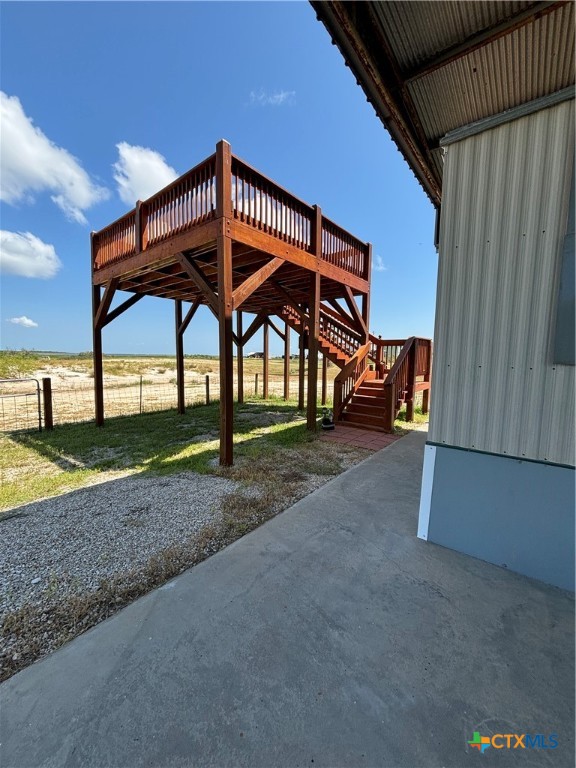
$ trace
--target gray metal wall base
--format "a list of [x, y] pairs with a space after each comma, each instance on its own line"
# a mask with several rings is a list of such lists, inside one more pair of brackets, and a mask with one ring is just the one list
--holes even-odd
[[436, 446], [427, 540], [574, 592], [575, 560], [574, 544], [575, 530], [575, 474], [572, 468], [520, 460], [507, 457], [440, 446]]

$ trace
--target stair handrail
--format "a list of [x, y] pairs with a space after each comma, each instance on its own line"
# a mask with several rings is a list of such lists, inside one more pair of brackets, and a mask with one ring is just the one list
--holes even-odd
[[396, 414], [396, 406], [399, 391], [405, 391], [409, 383], [409, 370], [411, 361], [414, 357], [416, 337], [409, 337], [406, 341], [402, 349], [395, 362], [384, 381], [384, 418], [386, 431], [392, 432], [394, 428], [394, 422]]
[[320, 311], [331, 318], [330, 319], [334, 321], [357, 337], [359, 341], [364, 340], [364, 336], [354, 324], [354, 322], [351, 318], [347, 318], [340, 315], [334, 310], [323, 303], [320, 303]]
[[368, 338], [371, 344], [371, 350], [369, 355], [371, 362], [375, 363], [375, 367], [377, 374], [377, 378], [384, 378], [384, 374], [389, 370], [393, 363], [390, 359], [392, 356], [395, 361], [399, 354], [394, 355], [390, 350], [402, 348], [406, 342], [406, 339], [383, 339], [370, 333]]
[[369, 370], [367, 363], [367, 359], [371, 344], [367, 343], [357, 350], [340, 372], [334, 379], [334, 397], [333, 404], [334, 420], [338, 421], [342, 413], [344, 407], [359, 387], [366, 376]]
[[[384, 381], [385, 428], [389, 431], [393, 431], [393, 426], [396, 415], [396, 405], [399, 399], [399, 392], [406, 393], [405, 400], [407, 407], [406, 420], [411, 421], [413, 417], [414, 401], [414, 392], [429, 390], [430, 386], [432, 343], [430, 339], [418, 337], [409, 337]], [[422, 409], [427, 412], [428, 396]], [[417, 382], [417, 376], [423, 376], [425, 381]]]

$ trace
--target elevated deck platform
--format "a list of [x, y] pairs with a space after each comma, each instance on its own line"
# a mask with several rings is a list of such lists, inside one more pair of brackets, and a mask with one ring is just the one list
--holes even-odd
[[[183, 335], [199, 306], [206, 304], [219, 321], [221, 436], [221, 464], [232, 464], [233, 412], [233, 344], [237, 347], [239, 400], [242, 399], [243, 347], [260, 327], [264, 328], [265, 367], [267, 363], [268, 328], [275, 330], [285, 341], [285, 377], [289, 361], [289, 329], [300, 334], [300, 397], [303, 401], [305, 348], [308, 352], [307, 424], [310, 429], [316, 429], [316, 400], [319, 352], [337, 364], [345, 375], [337, 384], [339, 409], [344, 409], [360, 382], [370, 360], [383, 374], [389, 351], [397, 342], [382, 341], [369, 334], [371, 247], [323, 215], [319, 206], [305, 203], [232, 154], [229, 143], [220, 141], [214, 154], [146, 201], [138, 201], [134, 209], [104, 229], [91, 235], [96, 422], [104, 423], [102, 355], [102, 329], [146, 295], [175, 300], [178, 409], [184, 412], [184, 368]], [[256, 315], [247, 330], [243, 333], [243, 312]], [[117, 291], [126, 292], [124, 301], [111, 309]], [[285, 324], [283, 333], [270, 319], [276, 315]], [[192, 303], [184, 316], [183, 301]], [[232, 327], [236, 311], [236, 332]]]
[[343, 285], [360, 295], [369, 293], [370, 247], [322, 215], [319, 207], [306, 204], [230, 153], [230, 146], [222, 141], [219, 151], [145, 202], [139, 202], [133, 210], [92, 237], [93, 284], [105, 285], [113, 278], [119, 291], [212, 304], [203, 281], [216, 294], [218, 281], [218, 235], [229, 238], [231, 243], [233, 308], [256, 313], [263, 311], [274, 314], [287, 302], [281, 289], [288, 290], [296, 303], [308, 300], [310, 272], [322, 276], [320, 299], [344, 298]]

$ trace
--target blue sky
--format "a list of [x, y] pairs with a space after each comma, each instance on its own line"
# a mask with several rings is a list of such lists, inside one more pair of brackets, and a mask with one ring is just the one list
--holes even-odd
[[[2, 267], [0, 341], [2, 348], [77, 351], [91, 349], [89, 232], [103, 227], [134, 206], [132, 200], [144, 198], [212, 153], [219, 138], [227, 138], [236, 154], [312, 205], [318, 203], [325, 214], [360, 238], [372, 242], [375, 267], [372, 276], [371, 330], [386, 337], [432, 336], [437, 262], [433, 243], [434, 211], [308, 2], [145, 2], [54, 3], [2, 2], [1, 7], [2, 168], [1, 191]], [[147, 297], [104, 330], [105, 353], [173, 353], [173, 302]], [[217, 321], [202, 307], [185, 336], [185, 353], [217, 353]], [[272, 333], [271, 352], [279, 355], [281, 348]], [[256, 336], [250, 346], [260, 346]]]

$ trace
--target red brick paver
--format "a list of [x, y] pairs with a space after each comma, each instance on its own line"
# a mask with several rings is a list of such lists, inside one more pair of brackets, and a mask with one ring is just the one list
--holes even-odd
[[333, 431], [324, 431], [321, 436], [320, 440], [342, 443], [372, 451], [377, 451], [388, 446], [397, 440], [402, 436], [360, 429], [356, 427], [341, 425], [337, 425]]

